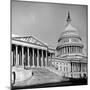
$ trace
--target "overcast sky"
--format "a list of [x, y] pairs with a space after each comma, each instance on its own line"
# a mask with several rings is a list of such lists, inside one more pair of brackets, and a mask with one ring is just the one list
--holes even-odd
[[66, 20], [68, 12], [69, 11], [70, 11], [71, 19], [72, 17], [72, 22], [71, 22], [73, 26], [73, 27], [77, 28], [78, 31], [80, 35], [81, 36], [86, 49], [87, 37], [86, 38], [88, 31], [87, 25], [88, 27], [87, 21], [88, 17], [87, 19], [87, 6], [75, 5], [70, 5], [50, 3], [30, 2], [31, 1], [27, 2], [26, 2], [11, 0], [13, 1], [12, 4], [12, 34], [21, 35], [32, 35], [36, 37], [42, 41], [46, 43], [50, 46], [54, 48], [56, 47], [58, 39], [59, 38], [62, 31], [64, 31], [65, 26], [66, 24]]

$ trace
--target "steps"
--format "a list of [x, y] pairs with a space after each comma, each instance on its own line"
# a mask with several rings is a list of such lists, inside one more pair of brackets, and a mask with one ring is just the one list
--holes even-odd
[[54, 82], [58, 82], [62, 80], [62, 79], [63, 78], [58, 75], [52, 72], [45, 68], [32, 68], [32, 72], [34, 73], [34, 77], [36, 77], [37, 79], [36, 78], [36, 82], [37, 80], [38, 79], [38, 81], [40, 81], [42, 83], [47, 83]]
[[[59, 76], [59, 75], [49, 70], [44, 67], [42, 68], [30, 68], [31, 71], [32, 69], [33, 74], [32, 78], [28, 78], [27, 80], [23, 81], [20, 83], [16, 83], [15, 86], [30, 86], [40, 84], [51, 83], [60, 82], [64, 80], [64, 78]], [[29, 70], [28, 69], [28, 71], [29, 71]]]

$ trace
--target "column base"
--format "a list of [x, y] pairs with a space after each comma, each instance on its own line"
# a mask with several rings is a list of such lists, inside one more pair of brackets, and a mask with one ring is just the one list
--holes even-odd
[[12, 66], [12, 70], [14, 68], [20, 69], [24, 69], [24, 66], [16, 65], [17, 66]]
[[15, 65], [14, 67], [18, 68], [22, 66], [19, 65]]
[[37, 66], [32, 66], [30, 67], [35, 68]]
[[44, 68], [46, 66], [41, 66], [41, 68]]
[[40, 66], [37, 66], [37, 68], [40, 68]]

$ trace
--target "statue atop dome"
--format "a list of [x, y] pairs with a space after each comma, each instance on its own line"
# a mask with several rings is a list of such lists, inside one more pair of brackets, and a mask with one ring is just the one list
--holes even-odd
[[67, 23], [65, 27], [65, 31], [70, 31], [71, 32], [72, 31], [77, 32], [77, 29], [73, 27], [71, 23], [72, 19], [71, 20], [70, 12], [68, 10], [68, 15], [67, 20], [66, 18]]
[[66, 21], [68, 22], [66, 23], [70, 23], [72, 21], [70, 16], [70, 12], [68, 10], [68, 16]]

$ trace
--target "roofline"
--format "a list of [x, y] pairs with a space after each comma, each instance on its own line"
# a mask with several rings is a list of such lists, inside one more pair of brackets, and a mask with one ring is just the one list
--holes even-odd
[[82, 38], [78, 36], [63, 36], [59, 38], [58, 41], [59, 42], [64, 38], [77, 38], [81, 40], [82, 40]]
[[56, 51], [56, 49], [52, 48], [50, 48], [48, 47], [49, 50], [53, 50]]
[[36, 45], [44, 47], [47, 47], [48, 49], [48, 46], [45, 46], [33, 43], [29, 42], [25, 42], [21, 40], [17, 40], [13, 38], [11, 39], [13, 40], [26, 43]]
[[26, 36], [14, 37], [11, 38], [27, 38], [31, 37], [35, 39], [41, 43], [46, 46], [49, 46], [47, 45], [43, 42], [40, 40], [39, 40], [35, 37], [31, 35], [30, 36]]
[[[80, 62], [80, 61], [82, 62], [83, 61], [86, 63], [88, 62], [87, 60], [81, 60], [82, 58], [80, 58], [80, 60], [77, 60], [78, 58], [74, 58], [74, 59], [73, 58], [57, 58], [56, 56], [55, 58], [52, 58], [53, 61], [57, 61], [60, 60], [62, 61], [65, 60], [65, 61], [70, 61], [71, 62], [77, 61]], [[57, 60], [55, 60], [56, 58]], [[54, 59], [54, 60], [53, 59]], [[72, 60], [73, 59], [73, 60]]]

